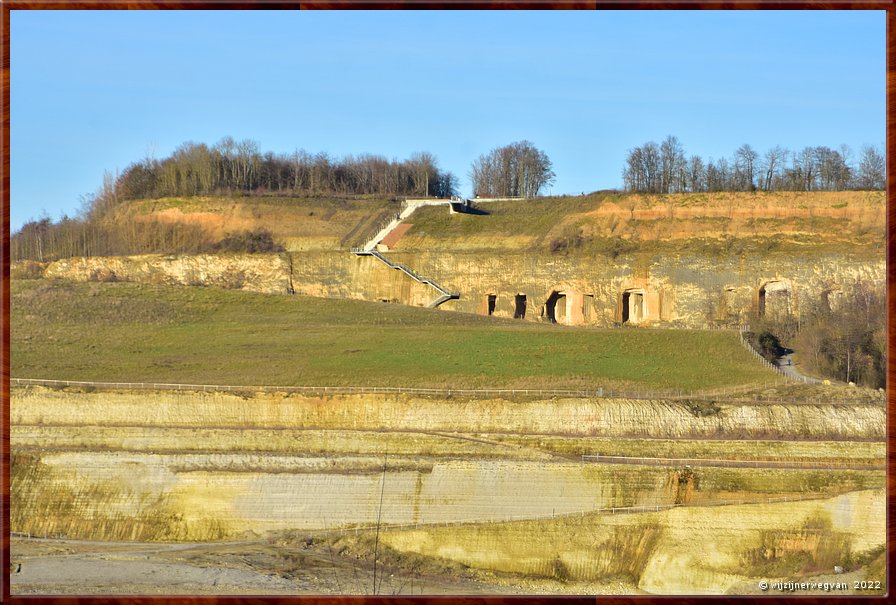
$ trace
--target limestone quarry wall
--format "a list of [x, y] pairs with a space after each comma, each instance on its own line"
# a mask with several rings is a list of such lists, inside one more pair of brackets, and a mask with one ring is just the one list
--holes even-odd
[[[383, 458], [366, 451], [338, 454], [303, 443], [305, 429], [325, 428], [406, 431], [408, 441], [429, 431], [460, 432], [536, 432], [581, 435], [701, 435], [846, 438], [883, 437], [883, 406], [723, 406], [717, 417], [695, 418], [682, 404], [655, 401], [567, 400], [516, 402], [501, 400], [465, 402], [397, 396], [355, 396], [321, 397], [204, 393], [65, 392], [38, 388], [14, 388], [11, 394], [11, 531], [94, 539], [131, 540], [208, 540], [288, 528], [323, 529], [356, 524], [417, 523], [547, 517], [608, 507], [672, 504], [683, 494], [675, 469], [595, 464], [547, 456], [539, 459], [475, 457], [468, 451], [446, 455], [397, 454], [389, 457], [384, 489]], [[878, 471], [712, 469], [700, 469], [700, 493], [684, 492], [689, 501], [766, 497], [812, 491], [827, 493], [882, 487], [884, 476]], [[233, 443], [233, 431], [240, 431], [240, 444]]]
[[[335, 458], [290, 454], [156, 454], [150, 451], [33, 451], [12, 456], [12, 531], [93, 539], [132, 540], [211, 540], [253, 532], [294, 529], [327, 529], [358, 525], [435, 523], [543, 518], [615, 507], [671, 505], [677, 502], [673, 479], [675, 469], [544, 461], [435, 459], [422, 468], [404, 467], [402, 458], [390, 459], [385, 474], [329, 465]], [[796, 497], [810, 481], [823, 493], [884, 486], [884, 474], [869, 472], [818, 473], [811, 471], [763, 471], [759, 480], [754, 469], [698, 469], [702, 484], [692, 503], [742, 499], [764, 502], [783, 493]]]
[[14, 277], [18, 268], [32, 275], [39, 274], [48, 279], [58, 278], [79, 281], [113, 282], [120, 281], [155, 284], [212, 286], [268, 293], [287, 293], [290, 289], [290, 264], [288, 255], [221, 254], [217, 255], [145, 255], [121, 257], [77, 257], [40, 264], [27, 261], [11, 268]]
[[388, 468], [380, 507], [382, 473], [320, 468], [321, 461], [297, 455], [282, 456], [283, 469], [270, 463], [273, 456], [219, 455], [160, 455], [144, 452], [46, 452], [38, 460], [16, 457], [14, 531], [116, 539], [214, 539], [243, 533], [291, 529], [326, 529], [353, 525], [396, 524], [435, 523], [540, 517], [610, 507], [672, 502], [666, 485], [669, 469], [639, 469], [565, 463], [448, 460], [432, 462], [428, 469], [397, 469], [398, 459]]
[[[499, 252], [494, 254], [440, 251], [436, 252], [388, 252], [389, 258], [437, 281], [443, 288], [460, 293], [460, 299], [443, 303], [442, 309], [570, 324], [610, 325], [616, 323], [701, 327], [714, 322], [746, 323], [753, 312], [800, 314], [801, 308], [821, 302], [857, 281], [885, 282], [885, 261], [840, 255], [786, 256], [745, 255], [711, 259], [694, 255], [680, 255], [646, 260], [633, 256], [606, 257], [554, 256], [548, 254]], [[369, 256], [359, 257], [344, 251], [318, 251], [287, 254], [164, 256], [65, 259], [45, 264], [23, 263], [13, 267], [13, 273], [86, 281], [125, 281], [187, 285], [208, 285], [264, 292], [366, 300], [425, 306], [440, 296], [438, 292]]]
[[885, 261], [870, 262], [865, 258], [851, 258], [838, 255], [805, 257], [753, 256], [713, 259], [696, 256], [670, 256], [646, 262], [634, 257], [603, 258], [557, 257], [524, 253], [489, 256], [478, 253], [408, 253], [392, 252], [389, 257], [436, 279], [444, 287], [461, 293], [460, 300], [447, 302], [444, 307], [472, 313], [485, 313], [484, 302], [490, 294], [495, 296], [494, 315], [508, 318], [518, 314], [517, 295], [526, 295], [526, 319], [543, 319], [546, 315], [544, 306], [555, 292], [567, 295], [562, 323], [605, 325], [624, 321], [624, 306], [631, 307], [639, 294], [643, 299], [641, 317], [629, 312], [629, 323], [658, 323], [669, 322], [696, 327], [715, 321], [747, 322], [749, 315], [760, 307], [760, 293], [765, 291], [763, 305], [768, 314], [790, 312], [798, 316], [801, 306], [822, 300], [827, 294], [859, 281], [883, 283], [885, 279]]
[[612, 399], [563, 399], [527, 401], [438, 399], [399, 395], [349, 395], [314, 397], [291, 394], [261, 394], [248, 398], [225, 393], [121, 392], [70, 393], [37, 387], [13, 390], [10, 411], [12, 425], [45, 425], [80, 426], [89, 418], [92, 426], [131, 426], [139, 419], [138, 424], [163, 427], [320, 429], [507, 432], [583, 436], [623, 436], [710, 437], [714, 436], [768, 438], [883, 439], [887, 420], [884, 407], [878, 404], [817, 404], [719, 403], [720, 413], [709, 416], [696, 417], [683, 402]]
[[[751, 567], [749, 552], [766, 545], [769, 535], [798, 538], [806, 535], [805, 526], [822, 520], [831, 526], [816, 542], [793, 547], [794, 553], [821, 558], [822, 545], [847, 544], [853, 553], [862, 553], [885, 544], [886, 497], [882, 489], [849, 493], [826, 500], [732, 506], [713, 508], [680, 508], [643, 515], [604, 516], [598, 520], [570, 518], [561, 522], [511, 524], [499, 527], [433, 528], [384, 533], [382, 541], [396, 550], [439, 557], [477, 568], [573, 581], [586, 581], [628, 574], [642, 591], [658, 594], [740, 594], [752, 588], [769, 573]], [[837, 556], [847, 554], [839, 551], [833, 555], [833, 564], [843, 563]], [[832, 576], [831, 582], [847, 579]]]

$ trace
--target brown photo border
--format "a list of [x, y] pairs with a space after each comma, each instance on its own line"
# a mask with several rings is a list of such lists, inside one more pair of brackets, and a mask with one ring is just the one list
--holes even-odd
[[[119, 603], [123, 604], [182, 603], [189, 605], [300, 603], [304, 604], [349, 605], [379, 604], [438, 605], [457, 603], [465, 605], [518, 605], [524, 603], [545, 603], [553, 605], [635, 605], [685, 603], [693, 601], [733, 603], [760, 600], [765, 604], [826, 603], [845, 601], [858, 605], [888, 603], [887, 596], [671, 596], [657, 595], [635, 596], [420, 596], [396, 597], [374, 596], [226, 596], [222, 595], [120, 596], [11, 596], [9, 576], [10, 562], [10, 466], [10, 361], [10, 292], [9, 287], [10, 187], [10, 11], [15, 10], [324, 10], [478, 9], [497, 10], [527, 9], [560, 10], [886, 10], [886, 129], [887, 199], [893, 199], [896, 183], [892, 177], [896, 172], [896, 28], [896, 0], [730, 0], [726, 1], [606, 0], [583, 1], [575, 0], [445, 0], [312, 0], [300, 2], [285, 2], [278, 0], [169, 0], [104, 1], [100, 0], [0, 0], [2, 18], [0, 67], [2, 151], [0, 166], [0, 189], [2, 196], [0, 243], [0, 309], [2, 313], [2, 341], [0, 345], [0, 387], [3, 396], [0, 423], [0, 470], [3, 492], [0, 507], [0, 534], [2, 545], [0, 556], [0, 602], [39, 603], [70, 605], [85, 603]], [[896, 253], [891, 225], [896, 224], [896, 206], [887, 203], [887, 305], [888, 309], [887, 428], [887, 586], [890, 593], [896, 579], [891, 561], [896, 537], [894, 498], [896, 494], [896, 437], [891, 433], [896, 405], [892, 387], [896, 384], [896, 369], [893, 357], [896, 329], [892, 321], [896, 308], [896, 294], [892, 286], [896, 280]]]

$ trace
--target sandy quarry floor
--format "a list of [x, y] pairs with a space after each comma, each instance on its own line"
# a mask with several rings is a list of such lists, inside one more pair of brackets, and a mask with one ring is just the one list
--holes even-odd
[[[15, 595], [48, 594], [368, 594], [372, 592], [373, 572], [369, 566], [331, 555], [324, 547], [310, 547], [299, 552], [263, 541], [179, 544], [117, 543], [68, 540], [12, 539], [11, 544], [11, 593]], [[488, 586], [469, 581], [414, 576], [402, 577], [387, 569], [379, 589], [379, 594], [478, 594], [507, 591], [507, 586]]]
[[[369, 563], [332, 555], [323, 544], [297, 550], [262, 540], [231, 542], [179, 544], [136, 543], [12, 538], [11, 543], [11, 595], [173, 595], [178, 594], [255, 595], [372, 594], [373, 570]], [[621, 579], [607, 583], [564, 583], [483, 573], [478, 577], [445, 577], [415, 573], [380, 567], [378, 595], [573, 594], [645, 594]]]

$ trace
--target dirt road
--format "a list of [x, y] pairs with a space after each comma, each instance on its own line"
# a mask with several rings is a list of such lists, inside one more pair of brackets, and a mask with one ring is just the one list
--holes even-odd
[[822, 381], [805, 375], [799, 372], [793, 364], [792, 351], [778, 358], [777, 359], [777, 365], [782, 372], [789, 377], [807, 384], [821, 384]]
[[[11, 543], [11, 595], [46, 594], [149, 594], [232, 594], [237, 595], [372, 594], [373, 572], [366, 563], [345, 559], [327, 551], [326, 546], [308, 547], [300, 550], [263, 541], [175, 544], [119, 543], [65, 540], [24, 539], [12, 538]], [[478, 594], [507, 590], [466, 582], [404, 574], [388, 569], [379, 586], [379, 594]]]

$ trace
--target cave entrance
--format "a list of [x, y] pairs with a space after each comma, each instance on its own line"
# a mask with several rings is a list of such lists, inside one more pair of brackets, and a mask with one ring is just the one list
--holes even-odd
[[489, 316], [493, 315], [495, 310], [497, 298], [495, 294], [488, 294], [486, 300], [486, 309]]
[[527, 296], [524, 294], [517, 294], [515, 297], [515, 302], [514, 319], [524, 319], [526, 314], [527, 306]]
[[636, 324], [641, 322], [645, 316], [644, 303], [644, 294], [643, 290], [628, 290], [623, 293], [622, 300], [622, 324], [629, 323]]
[[791, 304], [791, 290], [787, 283], [780, 281], [771, 281], [760, 287], [758, 295], [758, 315], [761, 317], [777, 317], [790, 315], [792, 311]]
[[563, 322], [566, 317], [566, 293], [554, 291], [548, 298], [545, 304], [545, 313], [549, 322], [554, 323]]

